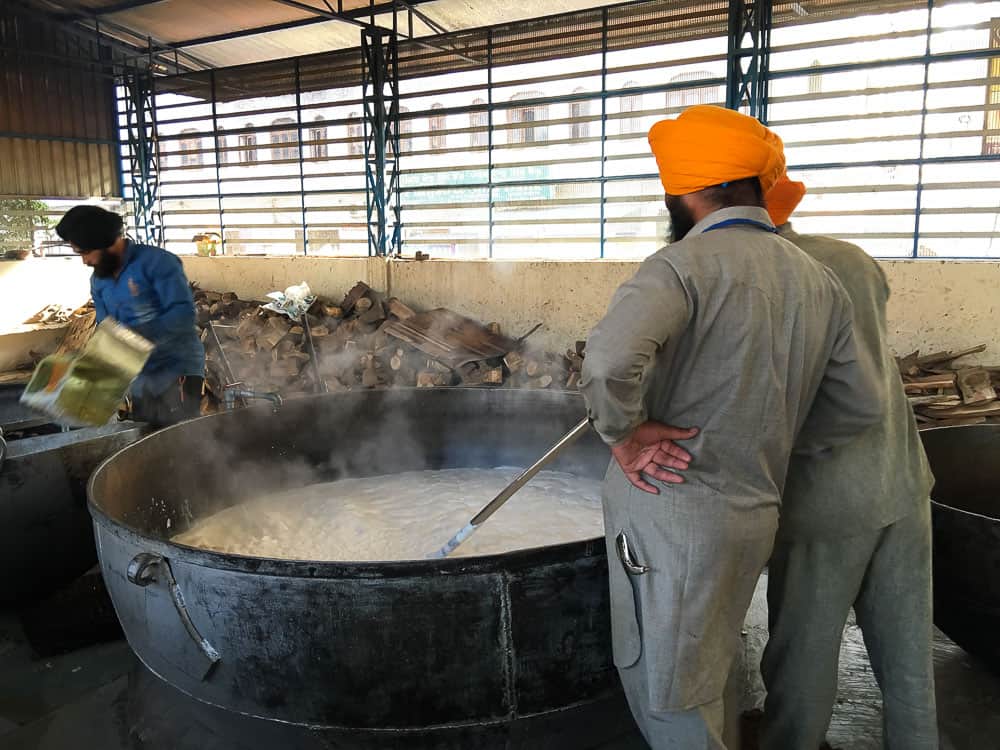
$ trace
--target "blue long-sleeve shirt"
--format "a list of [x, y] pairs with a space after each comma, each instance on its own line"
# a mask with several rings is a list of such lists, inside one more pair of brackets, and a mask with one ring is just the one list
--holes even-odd
[[122, 267], [117, 277], [101, 278], [91, 275], [91, 294], [94, 302], [97, 322], [109, 317], [147, 338], [156, 346], [143, 370], [131, 388], [133, 393], [160, 394], [179, 377], [189, 375], [201, 377], [204, 373], [205, 355], [196, 327], [196, 313], [192, 293], [179, 258], [164, 249], [127, 240]]

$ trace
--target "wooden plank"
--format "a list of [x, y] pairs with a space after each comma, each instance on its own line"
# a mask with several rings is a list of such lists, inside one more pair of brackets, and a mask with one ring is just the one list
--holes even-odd
[[957, 385], [961, 393], [964, 403], [970, 405], [993, 401], [997, 399], [997, 395], [991, 383], [990, 373], [983, 368], [969, 368], [958, 371], [957, 376]]

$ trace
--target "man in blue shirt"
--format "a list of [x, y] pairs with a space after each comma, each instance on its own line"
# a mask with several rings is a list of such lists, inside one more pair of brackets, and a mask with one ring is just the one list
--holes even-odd
[[133, 418], [159, 426], [172, 424], [198, 416], [204, 377], [205, 354], [196, 327], [196, 313], [190, 287], [179, 258], [162, 248], [138, 243], [124, 236], [122, 217], [94, 205], [79, 205], [67, 212], [56, 227], [57, 234], [69, 243], [87, 266], [93, 269], [91, 291], [98, 322], [108, 317], [144, 336], [155, 345], [153, 352], [131, 389]]

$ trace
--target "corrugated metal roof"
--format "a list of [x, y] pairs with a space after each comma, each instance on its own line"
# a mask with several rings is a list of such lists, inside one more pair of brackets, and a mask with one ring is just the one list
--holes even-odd
[[[151, 38], [158, 45], [176, 45], [210, 66], [222, 67], [360, 46], [360, 29], [355, 22], [328, 19], [329, 8], [367, 21], [366, 10], [372, 7], [369, 0], [329, 0], [329, 6], [322, 0], [292, 0], [291, 4], [275, 0], [71, 0], [34, 0], [29, 3], [50, 12], [61, 9], [65, 18], [81, 20], [81, 11], [90, 11], [92, 15], [81, 21], [92, 24], [94, 18], [127, 30], [141, 39]], [[397, 18], [402, 35], [427, 36], [439, 33], [440, 29], [456, 31], [613, 4], [607, 0], [549, 0], [541, 4], [536, 0], [410, 0], [414, 14], [400, 11]], [[376, 15], [376, 23], [388, 29], [393, 25], [392, 13]], [[388, 0], [376, 0], [376, 8], [392, 7]], [[420, 16], [426, 16], [431, 23], [425, 23]]]

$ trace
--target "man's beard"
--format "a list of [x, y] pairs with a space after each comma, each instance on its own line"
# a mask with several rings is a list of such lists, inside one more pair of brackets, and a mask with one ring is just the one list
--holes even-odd
[[688, 207], [679, 196], [675, 196], [667, 195], [665, 199], [671, 222], [669, 241], [676, 242], [682, 239], [691, 231], [697, 222]]
[[120, 267], [121, 263], [121, 259], [107, 250], [100, 250], [100, 258], [97, 264], [92, 267], [94, 275], [100, 278], [108, 278], [113, 277]]

